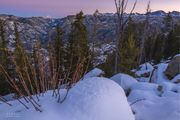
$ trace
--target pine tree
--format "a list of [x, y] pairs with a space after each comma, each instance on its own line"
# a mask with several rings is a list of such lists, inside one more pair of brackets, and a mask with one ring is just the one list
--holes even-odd
[[56, 36], [52, 46], [53, 48], [53, 53], [56, 60], [56, 66], [62, 68], [63, 68], [64, 62], [64, 58], [65, 52], [64, 51], [63, 36], [63, 32], [59, 25], [57, 25], [56, 28]]
[[[139, 49], [137, 43], [137, 33], [136, 29], [137, 29], [136, 25], [130, 17], [128, 24], [124, 31], [123, 36], [124, 36], [122, 42], [122, 47], [118, 50], [120, 50], [118, 53], [121, 59], [121, 60], [118, 65], [118, 68], [120, 72], [122, 72], [130, 74], [132, 73], [129, 71], [137, 66], [137, 58], [139, 53]], [[105, 76], [109, 77], [113, 75], [114, 71], [113, 67], [115, 63], [113, 62], [115, 59], [115, 54], [113, 53], [112, 55], [108, 55], [106, 62], [99, 67], [105, 71]]]
[[154, 63], [159, 63], [163, 57], [163, 44], [165, 40], [165, 38], [163, 34], [159, 34], [156, 39], [155, 42], [152, 52], [152, 58], [154, 61]]
[[136, 24], [130, 16], [127, 26], [124, 31], [124, 40], [127, 40], [130, 35], [133, 34], [135, 39], [136, 39], [136, 31], [137, 29]]
[[73, 24], [72, 22], [72, 25], [70, 37], [70, 41], [71, 49], [73, 56], [78, 58], [81, 59], [85, 57], [86, 55], [87, 57], [88, 50], [87, 35], [87, 33], [85, 25], [83, 23], [83, 19], [84, 19], [82, 10], [81, 12], [77, 14], [75, 20]]
[[165, 18], [164, 19], [164, 23], [167, 30], [169, 32], [172, 30], [173, 26], [173, 19], [170, 12], [169, 12]]
[[[84, 18], [83, 13], [82, 11], [76, 15], [75, 20], [72, 24], [71, 29], [70, 35], [69, 38], [68, 50], [67, 50], [69, 53], [69, 58], [71, 59], [73, 56], [72, 64], [75, 67], [77, 63], [83, 60], [84, 59], [86, 59], [87, 63], [91, 64], [91, 61], [89, 61], [89, 55], [90, 57], [88, 44], [87, 37], [87, 32], [86, 27], [83, 23]], [[71, 63], [71, 60], [68, 62]]]
[[[14, 66], [13, 65], [14, 69], [14, 75], [12, 77], [16, 79], [17, 79], [17, 83], [23, 91], [24, 92], [26, 92], [29, 94], [27, 95], [34, 94], [34, 89], [32, 80], [30, 72], [29, 60], [30, 61], [32, 60], [29, 57], [29, 56], [24, 48], [23, 44], [21, 42], [18, 29], [18, 23], [15, 22], [14, 24], [15, 44], [15, 48], [12, 58], [12, 62]], [[28, 93], [26, 88], [27, 87], [29, 92]]]
[[7, 62], [6, 64], [7, 60], [7, 56], [8, 58], [7, 54], [8, 50], [7, 52], [7, 44], [8, 44], [6, 40], [5, 39], [5, 32], [4, 28], [5, 22], [6, 21], [0, 20], [0, 62], [4, 67], [5, 65], [7, 69]]
[[121, 49], [121, 50], [120, 54], [121, 58], [120, 64], [118, 65], [121, 71], [122, 72], [130, 74], [132, 73], [129, 71], [136, 67], [137, 63], [137, 59], [139, 51], [139, 49], [136, 44], [134, 37], [133, 33], [132, 35], [131, 33], [126, 41], [125, 40]]
[[[0, 65], [2, 65], [7, 72], [10, 72], [10, 67], [9, 69], [10, 65], [9, 60], [8, 50], [7, 46], [8, 48], [8, 43], [5, 37], [5, 27], [4, 29], [5, 25], [5, 21], [1, 20], [0, 21]], [[1, 87], [0, 92], [1, 96], [2, 95], [6, 94], [11, 91], [10, 87], [6, 81], [6, 79], [3, 75], [2, 73], [1, 75], [1, 69], [0, 72], [0, 89]]]
[[25, 51], [22, 44], [20, 40], [20, 38], [18, 30], [18, 26], [16, 22], [14, 24], [14, 33], [15, 37], [14, 42], [15, 40], [15, 46], [14, 55], [16, 63], [22, 68], [23, 68], [23, 63], [24, 63], [23, 59], [23, 55], [26, 53], [24, 53]]
[[171, 57], [179, 53], [180, 49], [180, 25], [177, 25], [173, 28], [175, 29], [172, 29], [168, 35], [165, 43], [164, 52], [164, 57], [166, 58]]
[[114, 73], [114, 69], [113, 69], [115, 57], [115, 53], [111, 53], [113, 54], [109, 54], [106, 59], [105, 63], [102, 64], [98, 66], [98, 67], [104, 71], [105, 73], [105, 77], [112, 77]]

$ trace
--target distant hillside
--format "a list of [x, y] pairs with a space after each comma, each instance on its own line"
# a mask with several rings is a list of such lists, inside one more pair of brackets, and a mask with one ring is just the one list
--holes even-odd
[[[9, 42], [10, 49], [14, 49], [14, 39], [15, 37], [13, 31], [14, 28], [13, 23], [16, 21], [18, 24], [18, 28], [20, 33], [20, 37], [27, 50], [31, 50], [35, 42], [35, 41], [40, 40], [43, 45], [46, 46], [48, 42], [54, 39], [55, 31], [55, 26], [59, 24], [62, 28], [65, 34], [64, 36], [65, 40], [67, 40], [71, 25], [74, 19], [74, 16], [68, 16], [64, 18], [56, 18], [34, 17], [21, 17], [10, 15], [1, 14], [0, 19], [2, 19], [6, 21], [6, 26], [5, 28], [7, 33], [6, 36]], [[97, 31], [97, 34], [96, 41], [92, 39], [92, 30], [95, 23], [93, 21], [93, 16], [91, 15], [85, 15], [85, 17], [84, 22], [87, 28], [88, 34], [88, 39], [90, 43], [94, 41], [96, 42], [94, 43], [99, 43], [100, 47], [99, 45], [96, 49], [96, 51], [100, 54], [98, 59], [97, 57], [97, 62], [100, 63], [106, 58], [104, 55], [105, 53], [110, 52], [114, 49], [115, 32], [116, 22], [116, 15], [112, 13], [99, 13], [98, 17], [99, 19], [96, 24], [98, 24], [99, 28]], [[164, 19], [167, 15], [168, 14], [163, 11], [155, 11], [150, 14], [150, 22], [151, 28], [152, 30], [161, 31], [165, 30]], [[132, 18], [136, 23], [140, 23], [144, 21], [146, 16], [144, 15], [146, 14], [132, 13]], [[171, 14], [171, 15], [175, 24], [180, 24], [180, 12], [174, 11]]]

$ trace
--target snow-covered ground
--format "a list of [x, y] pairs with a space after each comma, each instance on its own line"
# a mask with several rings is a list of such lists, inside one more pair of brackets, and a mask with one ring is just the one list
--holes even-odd
[[[58, 119], [65, 120], [180, 120], [180, 74], [176, 75], [172, 80], [169, 80], [164, 73], [169, 63], [162, 63], [155, 65], [151, 65], [149, 62], [140, 66], [140, 69], [132, 71], [135, 72], [136, 76], [135, 78], [126, 74], [120, 73], [113, 76], [109, 79], [101, 76], [105, 73], [101, 70], [96, 68], [89, 72], [73, 87], [69, 91], [66, 100], [62, 103], [58, 103], [56, 98], [52, 96], [52, 91], [47, 91], [44, 95], [39, 97], [40, 99], [39, 103], [41, 106], [40, 108], [42, 112], [35, 111], [33, 107], [29, 103], [26, 105], [30, 108], [29, 110], [25, 109], [23, 105], [16, 100], [8, 101], [14, 106], [9, 106], [0, 102], [0, 120], [60, 120]], [[68, 91], [64, 89], [60, 89], [61, 100], [62, 100]]]
[[111, 79], [119, 84], [126, 91], [130, 92], [127, 97], [128, 97], [128, 101], [130, 105], [135, 116], [135, 120], [180, 120], [180, 85], [178, 81], [180, 80], [180, 73], [176, 76], [171, 80], [170, 80], [166, 77], [164, 73], [168, 65], [168, 63], [162, 63], [155, 65], [154, 66], [148, 63], [147, 63], [140, 66], [140, 69], [136, 70], [132, 70], [134, 71], [137, 77], [136, 79], [128, 75], [124, 74], [117, 74], [110, 78]]
[[[36, 111], [31, 106], [29, 110], [27, 110], [16, 100], [8, 102], [14, 106], [8, 106], [4, 104], [0, 104], [0, 120], [40, 120], [82, 120], [135, 120], [134, 116], [129, 105], [127, 101], [127, 99], [123, 90], [120, 86], [111, 80], [106, 78], [92, 77], [93, 78], [88, 78], [83, 80], [79, 82], [71, 89], [70, 90], [66, 100], [62, 103], [57, 103], [57, 99], [53, 98], [52, 95], [52, 91], [49, 91], [42, 96], [41, 95], [39, 104], [40, 102], [42, 112], [41, 113]], [[60, 90], [61, 92], [62, 98], [64, 94], [65, 95], [66, 90]]]

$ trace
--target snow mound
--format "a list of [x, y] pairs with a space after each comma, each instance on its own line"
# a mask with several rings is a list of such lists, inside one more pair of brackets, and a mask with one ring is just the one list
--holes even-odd
[[[42, 96], [41, 95], [40, 100], [41, 108], [43, 112], [36, 112], [32, 107], [28, 110], [23, 107], [18, 101], [10, 101], [10, 102], [13, 106], [11, 107], [4, 104], [0, 104], [0, 117], [4, 120], [13, 118], [13, 120], [59, 120], [57, 119], [66, 120], [134, 120], [134, 117], [131, 110], [129, 105], [128, 104], [127, 99], [124, 93], [124, 92], [120, 86], [111, 80], [104, 78], [92, 77], [94, 78], [88, 78], [87, 80], [83, 80], [79, 82], [72, 88], [70, 90], [66, 100], [62, 103], [57, 103], [57, 99], [53, 98], [52, 95], [52, 91], [49, 91]], [[60, 97], [63, 97], [67, 91], [65, 90], [60, 90], [62, 96]]]
[[120, 73], [118, 74], [117, 74], [111, 77], [110, 79], [111, 79], [120, 85], [125, 91], [126, 92], [128, 92], [133, 84], [138, 82], [137, 81], [137, 80], [129, 75]]
[[92, 77], [99, 77], [103, 75], [104, 73], [105, 72], [100, 69], [96, 68], [94, 68], [94, 69], [87, 73], [84, 77], [84, 79]]
[[[134, 120], [134, 117], [131, 110], [129, 105], [128, 104], [126, 97], [122, 88], [117, 84], [109, 79], [103, 78], [94, 77], [84, 81], [80, 81], [70, 92], [69, 96], [66, 102], [67, 102], [71, 103], [71, 107], [73, 104], [73, 108], [80, 110], [81, 114], [77, 120], [81, 120], [82, 115], [84, 116], [82, 120], [88, 119], [89, 120]], [[76, 109], [71, 112], [76, 113]]]

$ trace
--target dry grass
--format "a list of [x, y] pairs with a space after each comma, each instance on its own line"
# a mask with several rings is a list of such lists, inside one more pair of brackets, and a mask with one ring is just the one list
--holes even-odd
[[[4, 66], [0, 65], [0, 71], [4, 76], [9, 85], [13, 88], [18, 97], [17, 100], [27, 109], [29, 109], [26, 104], [30, 103], [35, 109], [36, 110], [41, 112], [39, 101], [39, 96], [43, 96], [45, 92], [49, 90], [53, 90], [53, 94], [52, 96], [56, 98], [58, 102], [62, 103], [66, 98], [69, 90], [78, 80], [80, 80], [87, 70], [88, 69], [84, 70], [84, 68], [88, 68], [87, 60], [89, 59], [85, 58], [78, 61], [76, 66], [74, 70], [71, 62], [69, 65], [69, 67], [64, 70], [60, 68], [64, 66], [57, 66], [57, 62], [55, 58], [53, 57], [51, 53], [49, 53], [49, 55], [45, 57], [43, 53], [38, 50], [34, 51], [34, 55], [32, 58], [27, 55], [21, 47], [20, 51], [22, 55], [21, 61], [21, 65], [18, 64], [14, 54], [11, 55], [11, 60], [12, 64], [14, 67], [14, 74], [12, 75], [6, 70]], [[60, 91], [60, 86], [64, 83], [67, 90], [67, 93], [64, 98], [61, 98]], [[0, 100], [8, 105], [11, 105], [4, 99], [0, 96]], [[48, 56], [49, 60], [46, 60]]]

